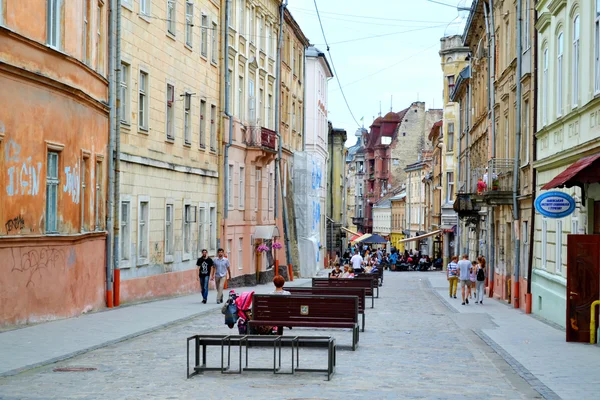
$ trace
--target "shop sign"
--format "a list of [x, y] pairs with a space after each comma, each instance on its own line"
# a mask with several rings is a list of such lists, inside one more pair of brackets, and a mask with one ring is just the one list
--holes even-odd
[[539, 195], [535, 201], [535, 209], [544, 216], [551, 218], [562, 218], [572, 214], [575, 209], [575, 200], [569, 195], [559, 191], [550, 191]]

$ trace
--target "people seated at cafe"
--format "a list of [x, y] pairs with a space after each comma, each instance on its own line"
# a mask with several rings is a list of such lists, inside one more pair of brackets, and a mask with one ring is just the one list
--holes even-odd
[[[331, 271], [330, 276], [332, 278], [339, 278], [343, 273], [343, 272], [340, 267], [340, 265], [338, 262], [336, 265], [335, 263], [334, 269]], [[344, 268], [348, 267], [347, 263], [346, 265], [345, 263]]]
[[345, 265], [344, 268], [344, 272], [341, 277], [342, 278], [354, 278], [354, 270], [347, 265]]

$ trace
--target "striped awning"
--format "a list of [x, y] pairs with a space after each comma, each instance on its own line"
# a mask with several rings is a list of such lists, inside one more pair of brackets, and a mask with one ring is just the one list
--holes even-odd
[[401, 240], [397, 243], [404, 243], [412, 241], [416, 241], [429, 237], [434, 236], [442, 232], [442, 230], [435, 230], [437, 231], [430, 232], [422, 235], [404, 239]]

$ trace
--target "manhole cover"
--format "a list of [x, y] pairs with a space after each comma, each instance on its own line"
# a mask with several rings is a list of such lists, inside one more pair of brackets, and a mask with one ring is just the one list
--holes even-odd
[[84, 372], [93, 371], [97, 370], [97, 368], [89, 367], [65, 367], [63, 368], [56, 368], [52, 371], [57, 372]]

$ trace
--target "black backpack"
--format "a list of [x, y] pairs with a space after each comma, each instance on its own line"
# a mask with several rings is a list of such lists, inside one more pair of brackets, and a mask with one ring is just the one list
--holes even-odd
[[485, 273], [483, 268], [479, 268], [477, 272], [477, 281], [484, 281], [485, 279]]

